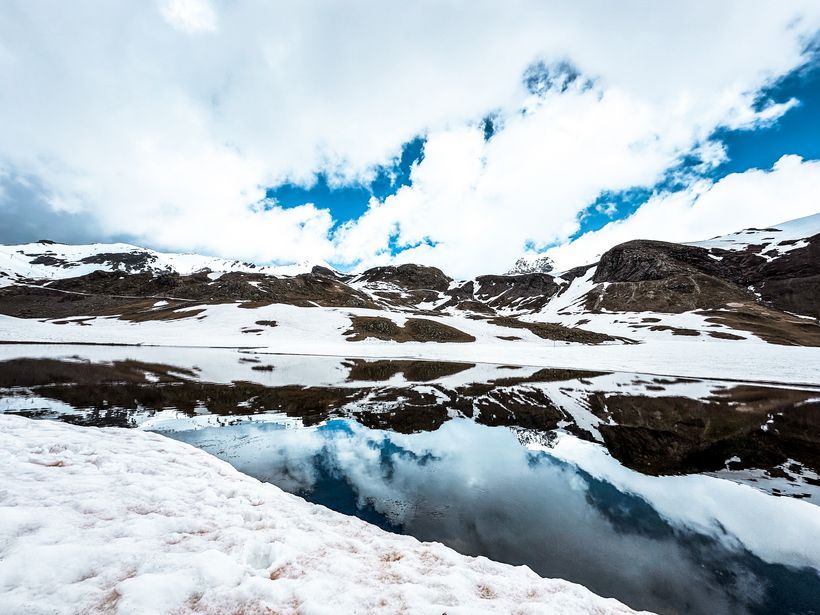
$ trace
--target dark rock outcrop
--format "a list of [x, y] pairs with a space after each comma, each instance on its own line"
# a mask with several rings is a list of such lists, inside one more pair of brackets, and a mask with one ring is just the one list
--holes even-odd
[[603, 254], [592, 281], [607, 284], [606, 288], [600, 287], [588, 297], [587, 307], [592, 310], [681, 312], [696, 309], [722, 309], [730, 303], [755, 303], [759, 301], [770, 307], [820, 319], [820, 235], [807, 239], [808, 245], [783, 253], [775, 252], [760, 254], [764, 246], [749, 246], [743, 250], [710, 249], [664, 242], [639, 240], [620, 244]]
[[493, 308], [505, 308], [512, 307], [530, 310], [537, 310], [546, 305], [552, 297], [556, 295], [560, 288], [551, 275], [544, 273], [530, 273], [518, 275], [492, 275], [480, 276], [476, 278], [475, 298]]
[[746, 274], [745, 279], [760, 293], [762, 300], [779, 309], [820, 319], [820, 234], [807, 239], [807, 246], [794, 249], [768, 262], [763, 263]]
[[720, 276], [721, 267], [718, 262], [709, 256], [709, 251], [703, 248], [658, 241], [636, 240], [621, 244], [607, 251], [601, 258], [593, 278], [593, 282], [641, 282], [666, 279], [677, 276], [698, 273]]
[[400, 342], [436, 342], [443, 343], [452, 342], [456, 343], [475, 342], [475, 337], [451, 326], [427, 319], [411, 318], [406, 321], [403, 326], [386, 317], [352, 316], [351, 321], [352, 328], [346, 333], [348, 341], [360, 341], [370, 338]]
[[433, 290], [442, 292], [447, 290], [452, 280], [438, 268], [413, 264], [406, 264], [397, 266], [387, 266], [371, 268], [359, 275], [356, 279], [360, 281], [389, 283], [406, 290]]
[[147, 252], [139, 251], [131, 251], [133, 252], [101, 253], [88, 256], [78, 261], [84, 264], [109, 264], [115, 269], [131, 272], [143, 272], [151, 270], [153, 265], [157, 259], [155, 255]]

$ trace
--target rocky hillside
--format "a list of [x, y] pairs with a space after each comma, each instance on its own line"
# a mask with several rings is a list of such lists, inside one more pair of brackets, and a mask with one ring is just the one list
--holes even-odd
[[[50, 242], [0, 247], [0, 313], [10, 317], [55, 322], [76, 317], [95, 318], [119, 317], [134, 322], [193, 318], [207, 306], [230, 304], [246, 309], [282, 304], [311, 308], [373, 311], [374, 315], [358, 313], [357, 317], [380, 318], [391, 323], [384, 330], [362, 331], [353, 319], [352, 339], [407, 337], [402, 320], [408, 316], [452, 327], [448, 318], [468, 319], [511, 330], [497, 338], [515, 340], [521, 331], [546, 339], [586, 343], [646, 338], [654, 335], [701, 336], [729, 340], [753, 337], [780, 344], [819, 346], [820, 338], [820, 218], [820, 214], [767, 229], [747, 229], [734, 234], [688, 245], [642, 240], [623, 243], [602, 254], [600, 262], [555, 274], [548, 259], [520, 261], [509, 275], [483, 275], [471, 280], [454, 280], [437, 268], [411, 264], [373, 268], [356, 274], [339, 273], [324, 263], [274, 267], [194, 255], [160, 253], [125, 244], [64, 245]], [[439, 328], [429, 341], [450, 338]], [[430, 325], [413, 325], [429, 331]]]

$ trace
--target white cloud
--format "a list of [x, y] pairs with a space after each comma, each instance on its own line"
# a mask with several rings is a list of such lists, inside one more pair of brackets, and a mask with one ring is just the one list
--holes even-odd
[[207, 0], [163, 0], [160, 5], [160, 9], [163, 16], [169, 24], [183, 31], [192, 32], [211, 32], [217, 29], [217, 18], [213, 8]]
[[602, 253], [619, 243], [638, 238], [682, 242], [703, 240], [751, 227], [762, 228], [778, 223], [818, 213], [817, 196], [820, 192], [820, 161], [803, 161], [799, 156], [787, 155], [778, 160], [770, 170], [753, 170], [729, 175], [714, 183], [702, 181], [681, 192], [657, 194], [628, 218], [610, 223], [597, 231], [585, 234], [575, 241], [549, 250], [547, 254], [554, 259], [558, 270], [595, 262]]
[[[501, 6], [488, 0], [466, 4], [433, 2], [269, 3], [174, 0], [158, 4], [78, 2], [49, 5], [21, 0], [5, 2], [0, 10], [0, 78], [15, 85], [0, 96], [0, 167], [10, 178], [31, 177], [53, 208], [92, 217], [106, 236], [128, 235], [159, 249], [199, 250], [247, 259], [288, 260], [315, 257], [375, 262], [389, 258], [382, 252], [396, 233], [399, 243], [422, 244], [402, 256], [436, 264], [461, 275], [508, 268], [528, 240], [543, 246], [576, 230], [575, 215], [601, 191], [651, 183], [681, 155], [694, 148], [714, 158], [722, 153], [705, 141], [716, 125], [749, 126], [775, 119], [785, 105], [754, 113], [754, 97], [761, 87], [804, 62], [803, 47], [820, 23], [820, 6], [816, 2], [632, 3], [616, 7], [595, 0], [569, 5], [516, 0]], [[335, 242], [326, 237], [333, 223], [327, 212], [309, 208], [253, 210], [266, 188], [287, 179], [308, 183], [321, 170], [343, 182], [371, 177], [374, 165], [390, 161], [404, 142], [419, 134], [430, 134], [425, 159], [414, 172], [414, 185], [373, 206], [362, 220], [344, 228]], [[597, 84], [590, 90], [573, 89], [538, 100], [528, 99], [520, 77], [527, 66], [540, 58], [549, 65], [567, 59]], [[474, 126], [481, 117], [494, 110], [504, 119], [504, 128], [487, 144]]]
[[[454, 276], [468, 276], [507, 269], [530, 243], [541, 246], [565, 239], [578, 229], [577, 215], [603, 191], [654, 185], [684, 153], [701, 155], [705, 169], [726, 156], [719, 145], [699, 144], [700, 130], [675, 108], [655, 108], [621, 90], [579, 87], [562, 92], [553, 92], [529, 108], [527, 115], [513, 114], [506, 118], [503, 130], [485, 143], [480, 129], [452, 129], [430, 135], [423, 160], [412, 174], [412, 185], [381, 203], [372, 203], [369, 212], [338, 234], [340, 260], [365, 257], [363, 267], [393, 260], [439, 265]], [[418, 245], [391, 259], [377, 251], [387, 249], [386, 239], [392, 230], [399, 245]], [[659, 230], [641, 229], [651, 234], [663, 233], [664, 223], [662, 211]], [[707, 219], [714, 215], [706, 206], [699, 213]], [[748, 125], [758, 121], [758, 117], [749, 110]], [[627, 233], [635, 227], [623, 227]], [[425, 238], [436, 245], [432, 249]]]

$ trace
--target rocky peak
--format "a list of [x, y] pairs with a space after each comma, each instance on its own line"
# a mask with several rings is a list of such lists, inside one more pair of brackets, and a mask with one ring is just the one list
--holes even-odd
[[408, 290], [427, 290], [446, 291], [449, 287], [451, 279], [438, 268], [413, 264], [405, 264], [397, 266], [385, 266], [372, 268], [365, 271], [359, 276], [360, 280], [371, 282], [380, 282], [389, 283]]
[[532, 273], [548, 273], [553, 271], [554, 265], [553, 261], [548, 256], [535, 255], [537, 256], [523, 257], [519, 258], [511, 269], [505, 275], [516, 275]]

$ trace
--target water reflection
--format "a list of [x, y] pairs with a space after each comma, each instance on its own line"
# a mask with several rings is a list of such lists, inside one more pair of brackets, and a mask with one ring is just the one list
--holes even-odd
[[463, 552], [531, 567], [542, 575], [570, 579], [636, 607], [667, 613], [817, 613], [820, 600], [820, 489], [820, 400], [817, 389], [766, 386], [698, 379], [481, 364], [256, 355], [228, 350], [94, 347], [22, 347], [0, 348], [0, 411], [87, 425], [135, 427], [163, 432], [223, 457], [240, 470], [346, 514], [356, 515], [389, 530], [443, 542]]
[[[467, 420], [451, 420], [436, 431], [407, 435], [371, 430], [348, 420], [333, 420], [316, 429], [285, 429], [273, 423], [177, 432], [171, 435], [222, 457], [242, 471], [340, 511], [356, 514], [387, 529], [445, 543], [461, 552], [529, 566], [543, 576], [564, 578], [583, 584], [601, 595], [617, 597], [631, 606], [666, 613], [813, 613], [820, 602], [820, 576], [809, 564], [820, 568], [820, 552], [804, 540], [819, 535], [820, 525], [809, 517], [788, 515], [791, 505], [817, 510], [809, 504], [767, 496], [748, 488], [709, 477], [697, 477], [697, 490], [706, 491], [729, 513], [723, 525], [718, 506], [713, 523], [703, 524], [703, 510], [683, 511], [698, 506], [673, 478], [647, 477], [679, 500], [677, 517], [658, 510], [651, 499], [595, 476], [602, 468], [584, 468], [544, 451], [526, 449], [510, 429], [483, 426]], [[753, 524], [769, 528], [768, 539], [753, 552], [746, 541]], [[737, 508], [754, 505], [756, 518], [747, 527], [737, 526]], [[784, 533], [794, 533], [805, 532], [803, 542], [784, 538]], [[781, 534], [778, 524], [793, 524]]]
[[336, 417], [352, 418], [367, 427], [407, 433], [435, 430], [455, 417], [467, 417], [484, 425], [513, 427], [522, 438], [546, 441], [562, 432], [603, 444], [623, 465], [650, 475], [711, 473], [773, 492], [820, 503], [820, 402], [817, 389], [765, 386], [712, 380], [516, 366], [398, 360], [366, 360], [331, 357], [274, 357], [214, 349], [187, 349], [174, 359], [174, 349], [92, 348], [48, 349], [54, 356], [40, 356], [44, 347], [0, 348], [0, 391], [0, 410], [37, 418], [56, 418], [82, 425], [160, 428], [170, 418], [217, 424], [282, 413], [308, 427]]

